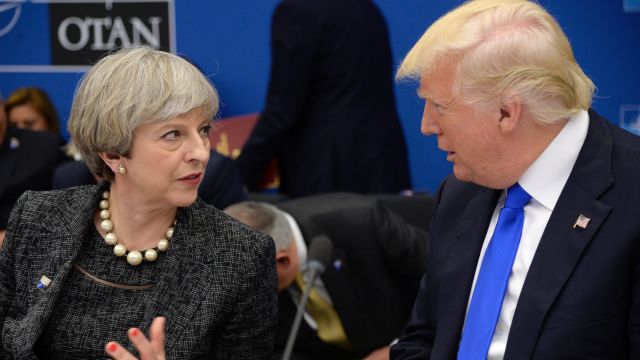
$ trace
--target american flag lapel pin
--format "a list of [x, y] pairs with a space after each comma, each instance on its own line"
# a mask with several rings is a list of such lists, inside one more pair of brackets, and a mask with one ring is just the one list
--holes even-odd
[[38, 282], [37, 284], [37, 288], [43, 291], [50, 285], [51, 281], [46, 275], [42, 275], [42, 276]]
[[580, 214], [576, 220], [576, 221], [573, 226], [573, 229], [576, 229], [578, 227], [582, 229], [586, 229], [587, 226], [591, 219], [587, 217], [582, 214]]

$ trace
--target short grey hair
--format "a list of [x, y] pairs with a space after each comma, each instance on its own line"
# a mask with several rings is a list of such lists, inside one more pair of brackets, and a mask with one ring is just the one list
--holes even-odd
[[106, 56], [99, 61], [85, 74], [76, 90], [68, 126], [71, 137], [91, 171], [96, 175], [112, 181], [114, 174], [99, 156], [100, 151], [128, 157], [136, 129], [144, 123], [159, 122], [171, 119], [197, 109], [201, 110], [204, 116], [212, 119], [218, 110], [218, 95], [210, 82], [196, 67], [180, 56], [144, 46], [121, 50]]
[[239, 202], [224, 209], [224, 212], [251, 227], [261, 232], [269, 234], [273, 239], [275, 243], [276, 251], [286, 250], [290, 247], [293, 240], [293, 234], [284, 212], [272, 205], [263, 202], [249, 201]]

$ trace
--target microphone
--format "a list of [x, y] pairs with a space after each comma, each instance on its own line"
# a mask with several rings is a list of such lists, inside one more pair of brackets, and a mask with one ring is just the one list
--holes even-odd
[[324, 272], [325, 268], [331, 257], [332, 249], [332, 244], [330, 239], [325, 236], [318, 236], [312, 239], [309, 250], [309, 258], [307, 265], [309, 277], [299, 304], [298, 305], [297, 311], [286, 345], [282, 360], [289, 360], [291, 355], [298, 331], [310, 293], [318, 276]]

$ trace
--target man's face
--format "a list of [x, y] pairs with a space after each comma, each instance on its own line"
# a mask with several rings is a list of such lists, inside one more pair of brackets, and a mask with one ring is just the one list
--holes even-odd
[[435, 70], [425, 74], [420, 81], [419, 96], [425, 99], [425, 105], [421, 127], [421, 132], [425, 135], [436, 135], [439, 149], [447, 153], [447, 160], [453, 163], [453, 173], [459, 180], [473, 182], [480, 185], [496, 188], [502, 188], [503, 176], [509, 165], [505, 158], [499, 123], [501, 114], [499, 106], [495, 105], [495, 110], [480, 110], [465, 104], [453, 93], [453, 85], [455, 78], [456, 61], [443, 61], [441, 66]]
[[296, 276], [300, 269], [299, 260], [296, 242], [292, 241], [290, 245], [287, 249], [278, 251], [276, 255], [276, 266], [278, 277], [278, 290], [281, 291], [292, 285], [295, 280]]

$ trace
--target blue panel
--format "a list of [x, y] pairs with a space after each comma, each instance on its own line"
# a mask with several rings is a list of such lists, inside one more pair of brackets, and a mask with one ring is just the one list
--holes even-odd
[[634, 11], [640, 11], [640, 0], [624, 0], [624, 10], [629, 12]]
[[[0, 3], [0, 7], [7, 7], [6, 10], [0, 13], [0, 33], [6, 32], [5, 36], [0, 36], [0, 65], [13, 65], [17, 64], [26, 65], [41, 65], [50, 63], [50, 54], [48, 20], [48, 4], [24, 2], [15, 4]], [[11, 26], [12, 22], [15, 18], [15, 24]], [[16, 5], [12, 8], [10, 5]]]

